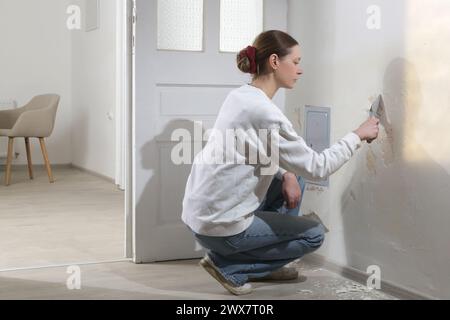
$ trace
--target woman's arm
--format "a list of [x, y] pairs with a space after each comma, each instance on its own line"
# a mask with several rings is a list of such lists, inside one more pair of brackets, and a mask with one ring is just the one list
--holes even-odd
[[319, 153], [308, 147], [303, 138], [297, 135], [291, 124], [283, 123], [280, 128], [271, 130], [271, 143], [276, 144], [278, 149], [279, 159], [279, 166], [288, 171], [306, 178], [316, 180], [323, 180], [335, 172], [341, 167], [355, 154], [356, 150], [360, 148], [362, 140], [358, 134], [354, 132], [348, 134], [331, 147]]

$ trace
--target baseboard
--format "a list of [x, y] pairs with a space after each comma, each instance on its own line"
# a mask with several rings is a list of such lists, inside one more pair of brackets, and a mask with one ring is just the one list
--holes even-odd
[[[115, 179], [106, 176], [90, 170], [71, 164], [51, 164], [51, 168], [56, 169], [54, 168], [63, 169], [76, 169], [107, 181], [108, 182], [115, 184]], [[11, 169], [26, 170], [28, 168], [27, 164], [13, 164]], [[33, 168], [46, 169], [45, 165], [43, 164], [33, 164]], [[5, 164], [0, 164], [0, 171], [4, 172], [5, 170]]]
[[111, 183], [115, 184], [115, 179], [109, 177], [85, 168], [72, 164], [71, 163], [71, 167], [92, 175], [107, 181]]
[[[314, 253], [303, 257], [304, 260], [323, 267], [344, 277], [359, 283], [365, 286], [368, 277], [367, 273], [351, 267], [341, 265], [328, 259], [321, 255]], [[436, 300], [436, 298], [418, 292], [412, 289], [404, 287], [389, 281], [381, 280], [381, 290], [386, 293], [403, 300]]]
[[[51, 168], [67, 169], [72, 167], [72, 165], [70, 164], [51, 164]], [[12, 170], [13, 169], [18, 169], [22, 170], [23, 169], [27, 170], [28, 167], [27, 164], [15, 164], [11, 165]], [[45, 165], [43, 164], [33, 164], [33, 169], [37, 168], [42, 169], [46, 169]], [[2, 172], [3, 170], [4, 172], [6, 164], [0, 164], [0, 168]]]

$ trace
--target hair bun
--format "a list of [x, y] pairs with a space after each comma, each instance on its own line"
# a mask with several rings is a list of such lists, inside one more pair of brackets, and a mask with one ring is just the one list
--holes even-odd
[[256, 55], [257, 48], [253, 46], [247, 46], [246, 48], [240, 51], [237, 58], [238, 68], [242, 71], [246, 73], [256, 74], [257, 72]]
[[245, 50], [244, 48], [237, 56], [237, 65], [238, 69], [242, 71], [244, 73], [250, 73], [251, 69], [251, 64], [250, 60], [245, 54]]

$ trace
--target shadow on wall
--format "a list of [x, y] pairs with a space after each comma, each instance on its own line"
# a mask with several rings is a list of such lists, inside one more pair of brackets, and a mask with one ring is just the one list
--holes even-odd
[[413, 64], [401, 57], [390, 62], [385, 72], [383, 92], [387, 114], [382, 123], [379, 139], [362, 150], [353, 178], [342, 196], [342, 212], [348, 265], [363, 271], [370, 265], [379, 265], [382, 279], [434, 297], [450, 298], [450, 251], [448, 247], [450, 240], [450, 213], [450, 177], [446, 170], [431, 157], [415, 137], [415, 130], [420, 120], [418, 116], [421, 108], [425, 108], [432, 112], [433, 105], [424, 105], [419, 77]]
[[[176, 165], [171, 158], [171, 152], [175, 145], [179, 145], [180, 141], [172, 141], [172, 133], [176, 130], [185, 129], [194, 139], [202, 139], [205, 133], [205, 129], [195, 131], [196, 126], [194, 121], [183, 119], [174, 119], [167, 123], [161, 133], [151, 140], [147, 142], [141, 150], [141, 164], [143, 169], [151, 171], [152, 175], [143, 189], [142, 195], [138, 201], [136, 207], [136, 212], [148, 214], [152, 218], [151, 225], [143, 226], [137, 226], [137, 228], [141, 228], [141, 232], [150, 233], [155, 230], [153, 227], [168, 223], [174, 225], [180, 225], [181, 229], [176, 232], [183, 232], [183, 235], [177, 234], [177, 241], [184, 238], [187, 243], [192, 243], [192, 251], [187, 252], [186, 258], [192, 258], [191, 252], [197, 249], [193, 236], [181, 222], [182, 205], [186, 183], [191, 170], [191, 164], [187, 164]], [[161, 241], [157, 236], [158, 232], [154, 232], [154, 240], [159, 244], [151, 247], [152, 251], [163, 252], [158, 256], [165, 256], [164, 252], [174, 252], [174, 243]], [[192, 164], [195, 154], [194, 152], [200, 151], [207, 142], [201, 141], [200, 150], [194, 150], [193, 141], [182, 140], [186, 143], [182, 146], [184, 150], [190, 148], [191, 154], [186, 156]], [[182, 259], [183, 253], [179, 253], [175, 259]], [[182, 156], [183, 154], [177, 150], [176, 154]], [[194, 132], [201, 136], [196, 138]], [[169, 260], [172, 258], [169, 257], [161, 260]]]

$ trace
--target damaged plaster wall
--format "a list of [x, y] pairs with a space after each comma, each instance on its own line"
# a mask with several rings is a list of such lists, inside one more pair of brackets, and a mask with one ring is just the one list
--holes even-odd
[[[302, 121], [304, 104], [332, 107], [332, 142], [336, 141], [357, 126], [368, 117], [368, 109], [378, 93], [383, 93], [386, 107], [386, 116], [383, 120], [379, 139], [370, 145], [365, 145], [352, 160], [330, 179], [330, 188], [310, 190], [305, 194], [302, 212], [316, 211], [330, 230], [325, 243], [318, 253], [339, 264], [355, 268], [365, 272], [370, 265], [380, 266], [382, 279], [425, 295], [440, 298], [450, 298], [450, 231], [450, 139], [447, 134], [450, 123], [450, 68], [450, 30], [447, 26], [450, 13], [450, 3], [445, 0], [420, 1], [390, 0], [371, 1], [363, 0], [328, 0], [289, 1], [288, 31], [301, 43], [304, 74], [296, 89], [287, 92], [286, 112], [299, 131], [303, 134]], [[366, 24], [371, 15], [366, 11], [375, 4], [380, 10], [380, 29], [369, 29]]]

